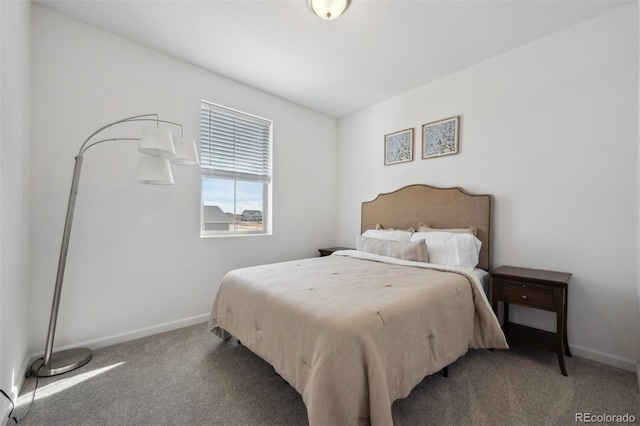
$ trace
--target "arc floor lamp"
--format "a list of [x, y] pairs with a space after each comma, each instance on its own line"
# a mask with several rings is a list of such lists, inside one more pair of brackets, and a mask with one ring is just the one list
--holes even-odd
[[[137, 180], [142, 183], [151, 184], [174, 184], [170, 163], [181, 165], [198, 165], [197, 149], [194, 141], [184, 138], [183, 125], [160, 119], [159, 114], [146, 114], [126, 118], [103, 126], [91, 134], [82, 145], [76, 157], [66, 217], [55, 285], [50, 319], [44, 357], [33, 364], [32, 373], [38, 376], [52, 376], [68, 372], [89, 362], [93, 356], [91, 350], [86, 348], [76, 348], [53, 353], [53, 345], [69, 242], [84, 153], [93, 146], [110, 141], [139, 141], [138, 151], [143, 154], [139, 161]], [[133, 122], [154, 122], [156, 127], [144, 127], [141, 138], [113, 138], [94, 140], [96, 136], [107, 129], [117, 125]], [[179, 127], [181, 136], [174, 138], [168, 129], [162, 127], [160, 123]]]

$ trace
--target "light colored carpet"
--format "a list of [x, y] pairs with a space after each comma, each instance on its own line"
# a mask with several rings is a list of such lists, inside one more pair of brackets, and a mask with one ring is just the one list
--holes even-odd
[[[60, 376], [41, 379], [35, 402], [29, 413], [20, 424], [32, 425], [307, 425], [306, 410], [300, 395], [275, 373], [272, 367], [233, 339], [223, 342], [207, 331], [205, 323], [97, 350], [92, 361], [79, 369]], [[393, 402], [394, 425], [574, 425], [575, 413], [620, 415], [631, 414], [640, 422], [640, 402], [635, 374], [577, 357], [565, 358], [569, 377], [560, 375], [556, 354], [517, 345], [508, 351], [472, 350], [450, 366], [448, 379], [436, 374], [424, 379], [407, 398]], [[20, 415], [27, 404], [36, 379], [30, 377], [23, 388], [21, 401], [13, 415]]]

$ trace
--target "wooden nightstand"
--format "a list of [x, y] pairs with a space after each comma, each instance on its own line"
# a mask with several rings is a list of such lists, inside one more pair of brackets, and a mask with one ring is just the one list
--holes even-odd
[[319, 252], [321, 257], [331, 255], [333, 252], [341, 250], [353, 250], [353, 248], [343, 247], [329, 247], [331, 248], [326, 248], [318, 249]]
[[[504, 310], [503, 329], [508, 339], [519, 341], [552, 351], [557, 353], [561, 371], [563, 375], [567, 376], [563, 355], [563, 345], [566, 355], [571, 357], [567, 335], [567, 325], [568, 283], [572, 274], [567, 273], [506, 266], [502, 266], [491, 271], [493, 311], [497, 314], [499, 301], [504, 303]], [[509, 322], [509, 304], [515, 304], [555, 312], [557, 320], [556, 333], [549, 332]]]

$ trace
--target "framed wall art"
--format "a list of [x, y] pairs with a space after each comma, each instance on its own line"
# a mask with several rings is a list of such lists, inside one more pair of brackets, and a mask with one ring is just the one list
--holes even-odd
[[459, 136], [459, 116], [456, 116], [428, 123], [422, 126], [422, 158], [424, 159], [454, 154], [458, 154]]
[[385, 150], [385, 159], [384, 164], [388, 165], [412, 161], [413, 159], [413, 149], [414, 129], [411, 128], [388, 134], [385, 135], [384, 152]]

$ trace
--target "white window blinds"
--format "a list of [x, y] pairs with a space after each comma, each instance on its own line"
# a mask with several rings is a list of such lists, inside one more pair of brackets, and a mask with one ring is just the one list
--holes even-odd
[[203, 101], [201, 108], [201, 166], [203, 174], [220, 178], [267, 183], [271, 182], [271, 151], [270, 146], [272, 121], [261, 118]]

